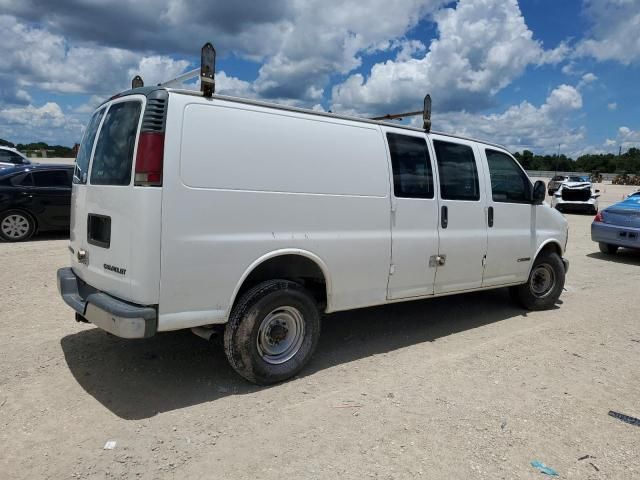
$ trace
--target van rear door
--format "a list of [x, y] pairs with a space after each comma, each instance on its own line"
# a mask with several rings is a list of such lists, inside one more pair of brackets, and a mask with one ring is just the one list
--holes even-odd
[[[160, 233], [161, 187], [136, 186], [134, 167], [143, 122], [148, 126], [149, 108], [146, 94], [123, 95], [100, 107], [91, 118], [81, 145], [76, 163], [72, 195], [71, 246], [73, 271], [90, 286], [118, 298], [143, 305], [157, 304], [159, 291]], [[164, 130], [164, 120], [160, 124]]]

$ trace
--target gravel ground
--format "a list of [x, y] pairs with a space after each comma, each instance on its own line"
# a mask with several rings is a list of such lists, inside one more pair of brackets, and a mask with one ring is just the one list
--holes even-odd
[[[0, 427], [0, 478], [347, 478], [527, 479], [546, 478], [529, 464], [536, 459], [554, 468], [563, 479], [640, 478], [640, 428], [606, 415], [610, 409], [640, 418], [640, 298], [638, 286], [640, 252], [622, 251], [615, 257], [602, 256], [588, 235], [591, 216], [567, 215], [571, 226], [568, 255], [572, 265], [560, 306], [551, 311], [528, 313], [510, 303], [505, 289], [343, 313], [326, 317], [318, 352], [300, 377], [265, 389], [247, 384], [228, 367], [222, 352], [189, 332], [166, 333], [144, 341], [124, 341], [74, 321], [72, 313], [57, 296], [54, 271], [68, 262], [65, 236], [41, 237], [24, 244], [0, 244]], [[619, 200], [630, 187], [602, 186], [604, 205]], [[111, 451], [103, 448], [110, 439], [117, 443]]]

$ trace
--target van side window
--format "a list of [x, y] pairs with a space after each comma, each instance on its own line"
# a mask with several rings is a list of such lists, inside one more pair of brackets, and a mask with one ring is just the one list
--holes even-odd
[[90, 182], [95, 185], [130, 185], [133, 157], [141, 109], [141, 101], [128, 101], [119, 103], [112, 104], [105, 116], [97, 142], [91, 169]]
[[95, 137], [103, 115], [104, 115], [105, 109], [103, 108], [93, 114], [88, 125], [80, 145], [76, 160], [73, 182], [78, 183], [85, 184], [87, 180], [87, 176], [91, 153], [93, 148]]
[[485, 150], [489, 168], [491, 183], [493, 201], [498, 202], [523, 203], [529, 203], [529, 198], [531, 186], [529, 179], [510, 156], [504, 153], [493, 150], [487, 149]]
[[425, 139], [411, 136], [387, 133], [387, 139], [391, 156], [394, 184], [394, 192], [396, 197], [413, 198], [434, 198], [433, 177], [429, 155]]
[[480, 199], [478, 174], [475, 159], [472, 148], [465, 145], [437, 140], [433, 141], [437, 160], [441, 194], [441, 199], [476, 201]]

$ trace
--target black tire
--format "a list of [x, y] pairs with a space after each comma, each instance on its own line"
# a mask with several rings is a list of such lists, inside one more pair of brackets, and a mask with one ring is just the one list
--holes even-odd
[[36, 229], [36, 225], [33, 217], [25, 212], [18, 210], [10, 210], [0, 213], [0, 238], [9, 242], [27, 241], [34, 233]]
[[[510, 288], [512, 297], [516, 299], [520, 305], [529, 310], [545, 310], [551, 308], [555, 305], [563, 290], [565, 281], [565, 271], [563, 262], [559, 255], [554, 252], [544, 251], [539, 254], [533, 264], [528, 281], [524, 284]], [[549, 279], [548, 286], [546, 279]]]
[[[259, 284], [243, 294], [233, 309], [225, 329], [224, 338], [225, 353], [230, 364], [241, 376], [253, 383], [264, 385], [280, 382], [295, 375], [307, 364], [315, 350], [320, 334], [321, 322], [320, 315], [316, 302], [310, 293], [297, 283], [286, 280], [271, 280]], [[275, 352], [290, 342], [291, 347], [278, 356]], [[272, 354], [267, 350], [272, 348]]]
[[612, 255], [617, 253], [619, 247], [615, 245], [609, 244], [603, 242], [599, 242], [599, 248], [601, 253], [606, 254]]

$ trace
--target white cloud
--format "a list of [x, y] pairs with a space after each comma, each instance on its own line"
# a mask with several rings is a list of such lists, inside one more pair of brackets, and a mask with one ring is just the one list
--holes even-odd
[[37, 87], [45, 90], [62, 93], [86, 93], [110, 95], [115, 92], [128, 88], [132, 77], [139, 72], [153, 83], [174, 77], [188, 66], [188, 62], [163, 56], [142, 56], [131, 51], [111, 47], [81, 46], [70, 45], [64, 37], [51, 33], [43, 28], [28, 26], [19, 22], [15, 18], [5, 15], [0, 17], [0, 30], [4, 31], [3, 40], [0, 44], [0, 73], [13, 78], [16, 85], [24, 91], [24, 87]]
[[610, 111], [614, 111], [617, 110], [618, 106], [619, 105], [615, 102], [611, 102], [613, 103], [608, 103], [607, 107]]
[[623, 149], [627, 149], [633, 147], [640, 147], [640, 130], [635, 131], [625, 126], [623, 126], [618, 129], [617, 139], [617, 143], [622, 146]]
[[75, 117], [65, 114], [58, 104], [54, 102], [48, 102], [39, 107], [30, 104], [24, 107], [0, 108], [0, 130], [3, 138], [16, 142], [24, 143], [35, 139], [58, 143], [62, 137], [70, 144], [79, 140], [84, 126]]
[[[292, 98], [308, 102], [316, 102], [321, 100], [330, 75], [337, 73], [345, 74], [360, 66], [362, 52], [372, 53], [378, 50], [400, 49], [400, 58], [408, 58], [425, 46], [418, 41], [405, 41], [401, 37], [422, 18], [436, 10], [445, 0], [371, 0], [366, 2], [337, 0], [295, 0], [292, 19], [286, 21], [280, 41], [273, 54], [267, 55], [254, 86], [256, 93], [262, 97], [278, 99]], [[373, 11], [381, 13], [374, 16]]]
[[559, 61], [566, 54], [567, 48], [563, 43], [553, 51], [545, 51], [540, 42], [533, 39], [533, 35], [526, 25], [516, 0], [460, 0], [455, 9], [451, 8], [444, 9], [435, 14], [440, 37], [431, 43], [428, 53], [421, 59], [414, 58], [391, 60], [373, 65], [368, 79], [360, 74], [352, 75], [341, 84], [333, 88], [332, 97], [334, 111], [382, 113], [392, 109], [402, 110], [416, 107], [425, 93], [430, 92], [434, 99], [434, 108], [439, 111], [464, 110], [478, 110], [490, 105], [494, 95], [523, 73], [527, 66]]
[[640, 37], [638, 33], [640, 29], [640, 5], [637, 0], [585, 0], [585, 11], [594, 24], [589, 37], [579, 42], [576, 48], [577, 56], [591, 56], [599, 60], [615, 60], [627, 65], [640, 60]]
[[569, 126], [574, 115], [582, 106], [582, 96], [576, 88], [568, 85], [560, 85], [551, 92], [544, 103], [537, 107], [526, 101], [508, 108], [501, 113], [484, 115], [465, 112], [456, 112], [433, 114], [433, 130], [469, 136], [506, 145], [513, 151], [528, 149], [540, 153], [549, 153], [556, 152], [559, 144], [562, 152], [569, 154], [576, 152], [583, 144], [585, 133], [582, 128], [573, 128]]
[[580, 89], [598, 80], [598, 77], [594, 74], [590, 72], [583, 75], [580, 82], [578, 83], [577, 88]]

